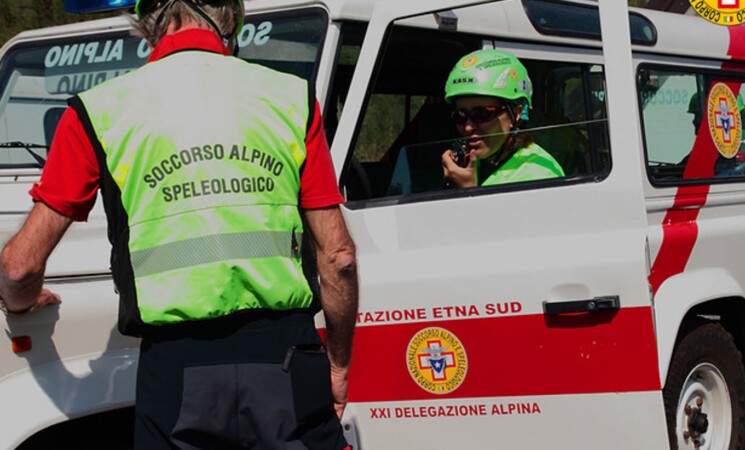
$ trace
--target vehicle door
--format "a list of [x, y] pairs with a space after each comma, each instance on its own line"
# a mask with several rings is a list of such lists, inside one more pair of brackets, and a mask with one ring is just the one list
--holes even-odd
[[[637, 108], [625, 89], [632, 88], [629, 42], [580, 41], [538, 34], [529, 16], [528, 4], [545, 2], [496, 1], [467, 6], [468, 2], [426, 0], [377, 4], [359, 55], [332, 146], [333, 161], [341, 170], [341, 184], [347, 199], [344, 212], [358, 249], [361, 299], [346, 415], [362, 448], [450, 448], [494, 443], [510, 449], [565, 448], [668, 448], [649, 287], [638, 131], [630, 122]], [[509, 184], [455, 189], [443, 180], [441, 156], [459, 138], [451, 118], [452, 105], [442, 97], [449, 70], [466, 52], [492, 47], [514, 53], [528, 69], [535, 89], [528, 131], [563, 166], [564, 177]], [[583, 10], [563, 22], [556, 9], [533, 9], [541, 24], [574, 23], [587, 16], [599, 27], [597, 10]], [[625, 35], [604, 19], [610, 36]]]
[[[23, 392], [24, 402], [34, 414], [19, 414], [12, 408], [0, 408], [0, 419], [14, 430], [0, 437], [0, 447], [11, 446], [43, 424], [49, 424], [97, 411], [118, 408], [133, 404], [138, 340], [122, 336], [116, 329], [118, 299], [110, 276], [109, 253], [105, 217], [99, 200], [87, 221], [73, 224], [49, 260], [46, 270], [45, 286], [62, 297], [63, 305], [46, 308], [32, 315], [16, 317], [0, 317], [5, 332], [0, 344], [0, 395], [4, 398], [18, 398], [18, 392]], [[141, 39], [128, 36], [126, 19], [122, 18], [116, 26], [82, 35], [75, 34], [38, 36], [33, 39], [16, 39], [6, 47], [0, 63], [0, 225], [0, 242], [5, 243], [20, 227], [33, 203], [28, 192], [39, 179], [58, 123], [70, 96], [141, 65], [149, 52]]]

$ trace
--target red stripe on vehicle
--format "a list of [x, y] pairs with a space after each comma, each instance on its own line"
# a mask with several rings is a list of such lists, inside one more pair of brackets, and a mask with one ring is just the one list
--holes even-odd
[[[667, 212], [662, 223], [663, 238], [661, 246], [650, 271], [649, 280], [652, 289], [655, 294], [664, 281], [675, 275], [683, 272], [689, 260], [698, 237], [698, 229], [697, 220], [699, 212], [706, 202], [710, 188], [709, 184], [708, 185], [682, 186], [678, 188], [673, 205]], [[718, 155], [718, 151], [708, 131], [708, 115], [704, 115], [705, 119], [701, 124], [683, 174], [684, 179], [708, 178], [714, 176], [714, 168]], [[730, 45], [727, 54], [736, 59], [745, 59], [745, 26], [740, 26], [729, 27]], [[740, 83], [725, 82], [737, 97], [740, 89]], [[741, 63], [724, 63], [721, 68], [743, 68]]]
[[[652, 312], [650, 307], [624, 308], [616, 313], [585, 314], [553, 318], [538, 314], [444, 321], [365, 326], [358, 326], [355, 336], [354, 351], [349, 380], [349, 402], [405, 401], [441, 398], [466, 398], [621, 392], [654, 391], [660, 388]], [[409, 372], [408, 349], [413, 337], [427, 327], [443, 328], [458, 338], [466, 353], [467, 371], [461, 385], [452, 392], [440, 395], [431, 393], [419, 386]]]
[[[709, 185], [683, 186], [678, 188], [673, 205], [667, 212], [662, 222], [663, 236], [661, 246], [650, 271], [649, 282], [655, 294], [663, 282], [674, 275], [683, 272], [695, 245], [698, 235], [698, 226], [696, 222], [701, 207], [705, 204], [709, 190]], [[717, 153], [708, 133], [699, 132], [684, 173], [684, 178], [691, 177], [705, 177], [712, 176]], [[710, 174], [691, 175], [698, 168], [708, 167]], [[707, 138], [701, 138], [705, 133]]]
[[[730, 41], [727, 53], [732, 59], [741, 61], [745, 60], [745, 23], [740, 25], [732, 26], [728, 27]], [[723, 64], [723, 68], [728, 68], [728, 63]]]

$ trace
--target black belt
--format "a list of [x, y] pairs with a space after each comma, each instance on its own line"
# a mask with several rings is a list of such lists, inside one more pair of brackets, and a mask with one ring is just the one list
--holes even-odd
[[282, 311], [277, 311], [261, 309], [251, 309], [241, 310], [225, 316], [201, 320], [193, 320], [171, 324], [159, 325], [143, 325], [142, 334], [142, 339], [156, 342], [183, 338], [210, 339], [225, 337], [243, 328], [256, 329], [269, 327], [301, 325], [312, 323], [315, 313], [315, 309], [304, 308]]

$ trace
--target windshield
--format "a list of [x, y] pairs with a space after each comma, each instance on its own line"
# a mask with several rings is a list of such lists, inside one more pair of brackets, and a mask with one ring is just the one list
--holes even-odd
[[[65, 38], [59, 38], [16, 45], [5, 54], [0, 62], [0, 169], [42, 167], [59, 119], [66, 107], [68, 98], [95, 85], [128, 72], [144, 64], [150, 53], [147, 43], [141, 38], [131, 36], [124, 31]], [[252, 15], [246, 18], [244, 28], [238, 38], [240, 57], [282, 71], [292, 73], [314, 82], [321, 48], [328, 20], [323, 10], [315, 8], [287, 12]]]

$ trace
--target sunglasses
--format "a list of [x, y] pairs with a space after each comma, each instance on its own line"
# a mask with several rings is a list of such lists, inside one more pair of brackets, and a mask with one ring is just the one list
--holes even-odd
[[469, 110], [457, 109], [453, 110], [452, 117], [456, 125], [463, 126], [470, 120], [474, 125], [480, 125], [494, 120], [508, 109], [508, 105], [501, 105], [499, 106], [490, 106], [476, 107]]

